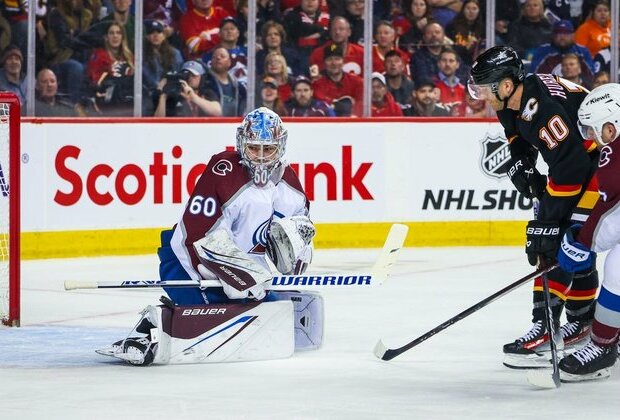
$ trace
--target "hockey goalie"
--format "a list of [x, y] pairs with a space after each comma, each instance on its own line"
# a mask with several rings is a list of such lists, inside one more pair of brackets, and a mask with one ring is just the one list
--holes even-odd
[[135, 365], [263, 360], [290, 357], [295, 350], [317, 349], [321, 346], [323, 334], [323, 302], [319, 293], [294, 291], [286, 292], [267, 291], [265, 285], [273, 276], [266, 258], [281, 274], [302, 274], [311, 261], [315, 229], [309, 218], [309, 203], [297, 176], [284, 159], [287, 132], [278, 116], [265, 107], [249, 112], [237, 130], [235, 151], [225, 151], [213, 156], [197, 183], [180, 220], [172, 229], [161, 232], [161, 245], [158, 250], [161, 280], [218, 279], [222, 287], [208, 288], [165, 288], [168, 297], [162, 297], [163, 305], [149, 306], [142, 311], [141, 317], [126, 338], [96, 352], [120, 359]]

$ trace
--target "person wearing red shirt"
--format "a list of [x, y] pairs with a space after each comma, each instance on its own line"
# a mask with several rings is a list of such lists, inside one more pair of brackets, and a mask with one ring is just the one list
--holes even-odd
[[439, 71], [436, 76], [436, 86], [440, 91], [439, 101], [449, 108], [458, 107], [465, 101], [465, 87], [456, 75], [457, 70], [460, 66], [459, 56], [452, 48], [445, 47], [440, 54], [438, 63]]
[[361, 77], [363, 73], [364, 48], [357, 44], [348, 42], [351, 35], [351, 27], [347, 19], [338, 15], [332, 19], [330, 23], [330, 41], [313, 50], [310, 59], [310, 74], [313, 79], [320, 77], [320, 72], [324, 70], [324, 55], [323, 57], [324, 48], [332, 44], [341, 45], [344, 52], [344, 59], [343, 70], [348, 73], [352, 73]]
[[374, 72], [385, 73], [385, 67], [384, 62], [385, 58], [385, 54], [395, 49], [400, 55], [405, 65], [406, 69], [409, 69], [409, 65], [410, 57], [408, 53], [398, 48], [396, 44], [396, 31], [390, 22], [386, 21], [382, 21], [376, 26], [374, 36], [375, 44], [372, 50], [372, 68]]
[[387, 90], [385, 77], [381, 73], [373, 72], [372, 75], [372, 85], [371, 100], [372, 98], [371, 114], [374, 118], [376, 116], [381, 117], [404, 116], [401, 108], [390, 93]]
[[181, 17], [179, 25], [180, 33], [182, 39], [185, 45], [187, 54], [191, 59], [198, 58], [219, 44], [220, 40], [219, 36], [220, 24], [223, 19], [228, 16], [227, 12], [222, 8], [213, 6], [213, 0], [192, 0], [194, 7], [190, 9]]
[[333, 44], [324, 48], [324, 58], [325, 70], [323, 76], [313, 82], [314, 95], [317, 99], [322, 100], [333, 106], [336, 116], [362, 116], [363, 82], [360, 77], [343, 71], [344, 57], [343, 47]]

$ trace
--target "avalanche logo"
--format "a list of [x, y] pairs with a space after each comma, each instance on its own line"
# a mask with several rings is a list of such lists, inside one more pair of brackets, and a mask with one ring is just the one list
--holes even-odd
[[509, 166], [510, 157], [509, 144], [503, 135], [492, 136], [487, 133], [485, 137], [481, 142], [482, 150], [480, 164], [483, 173], [492, 178], [499, 179], [506, 177]]
[[258, 228], [255, 231], [252, 238], [252, 242], [254, 246], [250, 249], [249, 254], [264, 254], [266, 249], [268, 230], [271, 220], [271, 218], [260, 224]]
[[2, 166], [0, 163], [0, 193], [1, 191], [3, 197], [7, 197], [9, 194], [9, 185], [3, 173]]
[[217, 175], [222, 176], [226, 176], [227, 171], [228, 172], [232, 172], [233, 168], [233, 166], [231, 162], [225, 159], [222, 159], [215, 164], [212, 169], [212, 172]]

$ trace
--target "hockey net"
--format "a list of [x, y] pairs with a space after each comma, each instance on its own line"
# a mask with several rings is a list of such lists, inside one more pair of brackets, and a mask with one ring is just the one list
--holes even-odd
[[20, 153], [19, 149], [20, 121], [20, 108], [17, 96], [1, 91], [0, 96], [0, 318], [1, 324], [12, 326], [19, 326], [20, 311], [19, 284], [19, 269], [20, 265], [19, 240], [20, 231], [19, 226], [19, 171]]

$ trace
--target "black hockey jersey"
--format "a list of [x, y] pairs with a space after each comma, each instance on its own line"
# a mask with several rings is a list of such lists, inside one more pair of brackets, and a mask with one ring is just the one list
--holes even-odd
[[498, 117], [505, 129], [512, 157], [519, 158], [526, 154], [533, 155], [535, 160], [536, 152], [540, 153], [549, 168], [547, 189], [540, 202], [538, 220], [559, 222], [567, 220], [578, 201], [595, 168], [598, 156], [594, 142], [582, 140], [577, 125], [578, 119], [577, 112], [588, 91], [581, 86], [559, 77], [548, 74], [533, 74], [525, 77], [519, 112], [509, 109], [498, 112]]

